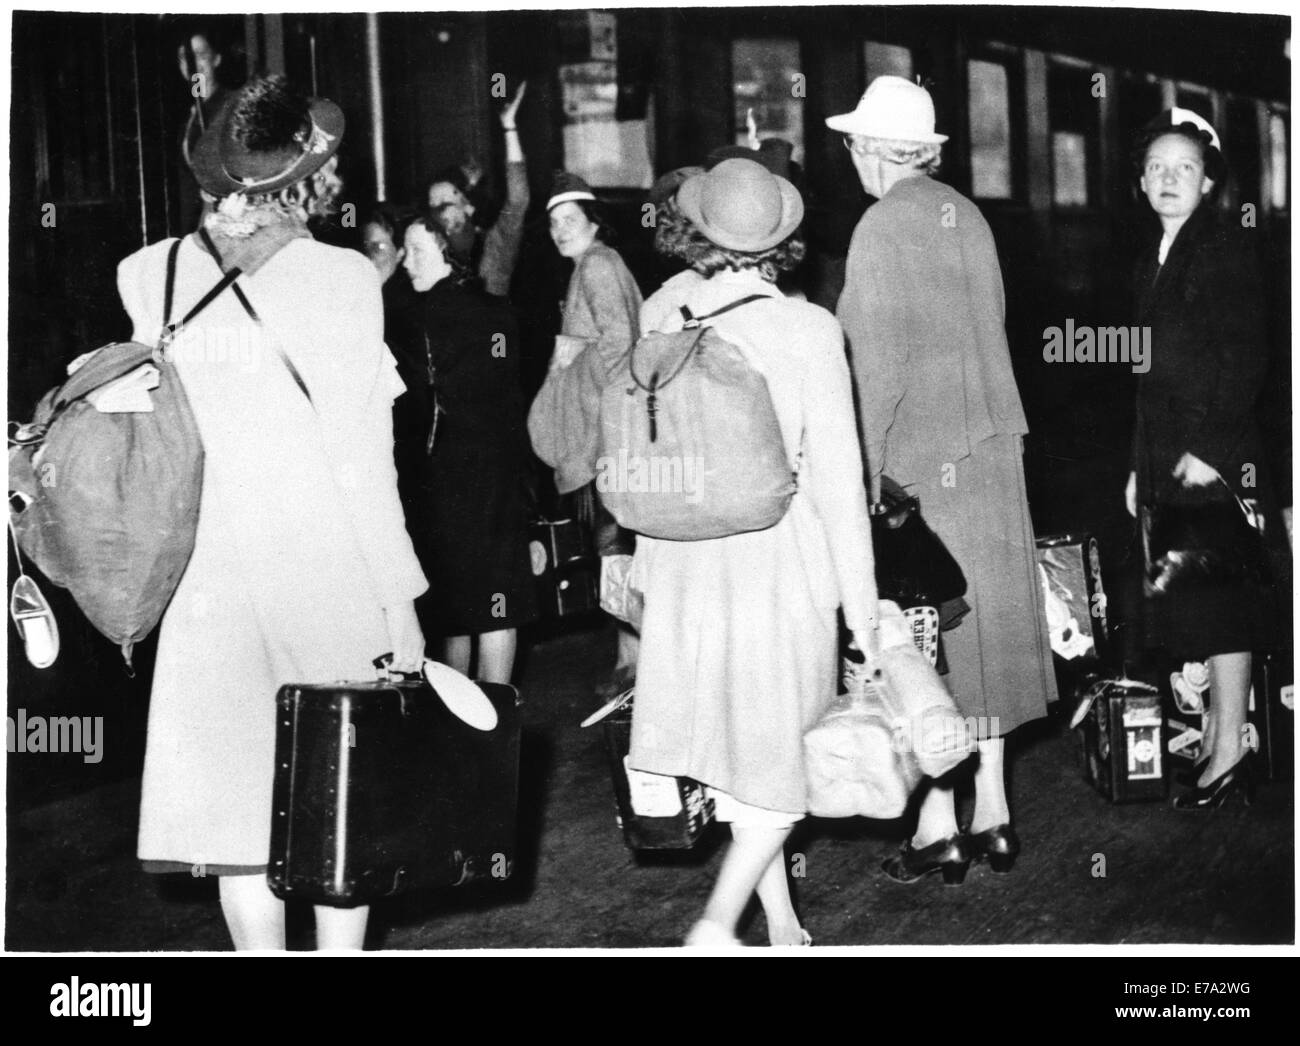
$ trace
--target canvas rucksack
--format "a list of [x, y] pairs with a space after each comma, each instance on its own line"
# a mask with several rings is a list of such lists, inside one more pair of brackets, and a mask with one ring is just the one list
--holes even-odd
[[[153, 630], [177, 587], [193, 549], [202, 483], [203, 453], [198, 429], [174, 363], [165, 352], [173, 336], [234, 282], [241, 270], [229, 270], [179, 322], [170, 322], [177, 257], [181, 241], [176, 240], [168, 254], [163, 334], [156, 348], [137, 342], [110, 343], [91, 353], [62, 385], [48, 392], [38, 404], [32, 422], [17, 428], [9, 452], [10, 521], [20, 548], [54, 584], [67, 588], [92, 624], [120, 647], [129, 665], [134, 644]], [[157, 386], [148, 391], [151, 409], [102, 413], [88, 397], [112, 382], [148, 364], [157, 370]]]
[[673, 540], [701, 540], [766, 529], [783, 518], [795, 490], [795, 480], [765, 378], [748, 361], [742, 351], [703, 322], [766, 296], [752, 295], [697, 319], [683, 306], [686, 324], [681, 332], [645, 334], [621, 362], [602, 393], [596, 487], [606, 508], [623, 527], [648, 536]]

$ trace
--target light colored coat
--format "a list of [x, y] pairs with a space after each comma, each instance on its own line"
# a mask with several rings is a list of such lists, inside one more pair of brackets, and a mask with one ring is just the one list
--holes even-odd
[[[380, 289], [373, 266], [361, 255], [297, 238], [240, 284], [265, 323], [259, 331], [228, 290], [196, 318], [172, 350], [206, 450], [199, 524], [193, 556], [162, 622], [151, 700], [138, 852], [141, 859], [210, 865], [262, 865], [268, 861], [277, 689], [283, 684], [374, 678], [372, 659], [390, 649], [383, 608], [413, 599], [427, 587], [403, 523], [392, 450], [391, 400], [405, 389], [384, 342]], [[160, 331], [168, 244], [160, 242], [122, 261], [117, 284], [138, 340], [152, 342]], [[179, 251], [173, 318], [181, 316], [221, 275], [214, 261], [188, 238]], [[310, 389], [314, 406], [308, 403], [267, 339], [276, 337]]]
[[996, 434], [1024, 434], [1028, 430], [1013, 375], [1006, 336], [1004, 294], [994, 239], [978, 208], [953, 188], [920, 175], [897, 182], [865, 214], [854, 231], [847, 258], [845, 285], [836, 311], [850, 345], [868, 466], [874, 476], [883, 472], [903, 484], [938, 475], [944, 465], [960, 462], [980, 443]]
[[[832, 701], [837, 689], [838, 635], [837, 610], [842, 604], [849, 628], [860, 629], [875, 615], [876, 596], [862, 464], [853, 415], [851, 386], [840, 327], [826, 310], [788, 298], [753, 273], [721, 273], [687, 288], [681, 297], [694, 315], [703, 315], [754, 293], [772, 300], [747, 304], [710, 321], [719, 335], [737, 345], [767, 380], [789, 459], [798, 464], [798, 489], [785, 516], [771, 529], [711, 540], [678, 542], [638, 537], [633, 571], [645, 598], [630, 765], [649, 772], [693, 777], [755, 807], [800, 814], [807, 811], [802, 736]], [[681, 328], [681, 317], [667, 313], [662, 326], [669, 331]]]
[[1056, 691], [1022, 462], [1022, 440], [1027, 428], [1014, 377], [1004, 325], [1005, 307], [1001, 272], [991, 231], [975, 205], [951, 188], [922, 175], [896, 182], [860, 221], [851, 241], [844, 288], [837, 311], [849, 341], [863, 436], [872, 475], [887, 474], [919, 498], [922, 514], [966, 574], [969, 612], [956, 629], [944, 633], [951, 692], [965, 716], [984, 717], [980, 736], [998, 736], [1044, 714]]

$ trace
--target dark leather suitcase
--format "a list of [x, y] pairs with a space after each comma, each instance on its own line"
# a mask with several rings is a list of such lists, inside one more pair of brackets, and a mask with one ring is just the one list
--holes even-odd
[[497, 725], [490, 731], [479, 730], [458, 718], [421, 677], [394, 680], [282, 687], [277, 696], [277, 731], [269, 883], [276, 896], [338, 906], [354, 906], [411, 889], [458, 885], [477, 878], [505, 879], [511, 874], [515, 850], [520, 728], [519, 694], [512, 686], [478, 683], [497, 713]]
[[633, 709], [630, 701], [605, 718], [603, 725], [616, 802], [616, 820], [623, 832], [626, 845], [633, 850], [680, 850], [693, 848], [713, 820], [714, 804], [703, 785], [689, 778], [665, 776], [638, 771], [627, 766], [626, 759], [629, 752]]
[[599, 609], [599, 564], [589, 529], [576, 519], [538, 520], [530, 525], [530, 551], [533, 572], [538, 584], [542, 608], [551, 616], [568, 617]]

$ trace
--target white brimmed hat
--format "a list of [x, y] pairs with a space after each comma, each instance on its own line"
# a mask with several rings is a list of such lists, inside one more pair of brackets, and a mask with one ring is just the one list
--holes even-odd
[[935, 133], [935, 112], [933, 102], [926, 88], [900, 77], [885, 74], [872, 81], [853, 112], [825, 118], [826, 125], [836, 131], [878, 138], [937, 145], [948, 140], [948, 136]]

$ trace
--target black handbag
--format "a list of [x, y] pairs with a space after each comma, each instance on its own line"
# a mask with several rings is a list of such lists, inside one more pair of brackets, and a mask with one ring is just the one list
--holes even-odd
[[968, 587], [961, 568], [941, 540], [922, 520], [918, 498], [909, 496], [894, 482], [884, 478], [880, 503], [872, 508], [871, 523], [877, 585], [880, 598], [892, 600], [902, 605], [930, 604], [934, 606], [963, 596]]
[[1142, 529], [1146, 563], [1144, 589], [1146, 596], [1163, 596], [1192, 589], [1239, 584], [1266, 585], [1270, 574], [1266, 551], [1261, 534], [1250, 519], [1250, 510], [1224, 482], [1229, 498], [1195, 504], [1160, 503], [1142, 508]]

